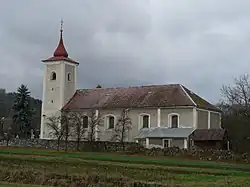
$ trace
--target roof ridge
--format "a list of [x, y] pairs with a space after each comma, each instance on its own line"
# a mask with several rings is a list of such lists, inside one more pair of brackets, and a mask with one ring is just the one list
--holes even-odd
[[150, 87], [165, 86], [178, 86], [182, 84], [157, 84], [153, 85], [153, 84], [151, 85], [144, 85], [136, 86], [120, 87], [115, 87], [99, 88], [88, 88], [76, 89], [80, 91], [83, 90], [93, 90], [108, 89], [119, 89], [124, 88], [122, 89], [137, 88], [145, 88]]

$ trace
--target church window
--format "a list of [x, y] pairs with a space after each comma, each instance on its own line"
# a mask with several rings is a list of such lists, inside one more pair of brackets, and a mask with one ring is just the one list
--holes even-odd
[[139, 123], [141, 128], [150, 128], [150, 115], [146, 114], [141, 114], [140, 116]]
[[51, 74], [51, 80], [56, 80], [56, 74], [57, 73], [53, 72]]
[[107, 129], [114, 129], [115, 125], [115, 117], [110, 115], [106, 117]]
[[143, 118], [143, 128], [149, 128], [149, 116], [148, 115], [144, 115]]
[[179, 114], [169, 114], [169, 127], [172, 128], [178, 128], [179, 126]]
[[89, 121], [88, 116], [84, 116], [83, 119], [83, 128], [88, 128]]
[[68, 81], [71, 81], [72, 79], [72, 74], [70, 73], [68, 73], [67, 76]]

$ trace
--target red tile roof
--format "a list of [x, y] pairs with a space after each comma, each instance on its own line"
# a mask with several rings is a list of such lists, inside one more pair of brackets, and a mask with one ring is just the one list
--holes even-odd
[[77, 66], [79, 63], [75, 61], [70, 58], [66, 57], [51, 57], [45, 60], [41, 60], [44, 62], [60, 61], [64, 60], [65, 61], [76, 64]]
[[62, 34], [61, 32], [59, 43], [55, 51], [54, 52], [54, 57], [68, 57], [68, 54], [64, 46], [62, 35]]
[[[72, 110], [77, 109], [103, 108], [135, 108], [158, 107], [164, 107], [187, 106], [195, 106], [211, 110], [219, 111], [216, 107], [206, 101], [205, 104], [200, 105], [193, 102], [191, 98], [193, 97], [188, 94], [185, 87], [179, 84], [170, 84], [168, 85], [156, 85], [135, 87], [121, 88], [103, 88], [85, 89], [77, 90], [73, 97], [71, 99], [63, 108], [64, 109]], [[198, 96], [201, 100], [205, 100], [204, 99], [203, 99]]]

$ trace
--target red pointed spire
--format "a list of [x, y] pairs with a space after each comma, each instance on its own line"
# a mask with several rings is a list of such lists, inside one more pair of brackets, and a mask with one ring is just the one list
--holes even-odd
[[58, 45], [54, 53], [54, 57], [68, 57], [68, 54], [64, 46], [62, 34], [63, 32], [62, 24], [63, 26], [63, 20], [61, 20], [61, 24], [60, 35], [60, 40]]
[[55, 51], [54, 52], [53, 57], [47, 58], [49, 59], [42, 60], [42, 62], [48, 62], [59, 61], [63, 60], [74, 64], [79, 65], [79, 63], [78, 62], [73, 60], [68, 57], [68, 54], [64, 46], [62, 32], [63, 34], [63, 27], [62, 29], [63, 24], [63, 20], [61, 20], [61, 21], [60, 38], [59, 43]]

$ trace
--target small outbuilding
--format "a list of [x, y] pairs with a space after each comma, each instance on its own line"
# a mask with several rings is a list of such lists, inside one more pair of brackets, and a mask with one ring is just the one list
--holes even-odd
[[205, 148], [222, 149], [228, 149], [229, 147], [229, 143], [228, 134], [226, 130], [224, 129], [197, 129], [190, 135], [189, 139], [190, 137], [191, 144], [201, 148]]
[[176, 147], [188, 149], [189, 147], [189, 137], [193, 132], [196, 129], [190, 128], [173, 128], [158, 127], [154, 128], [147, 128], [141, 129], [135, 139], [137, 142], [143, 145], [147, 148], [158, 147], [163, 148], [172, 147]]

